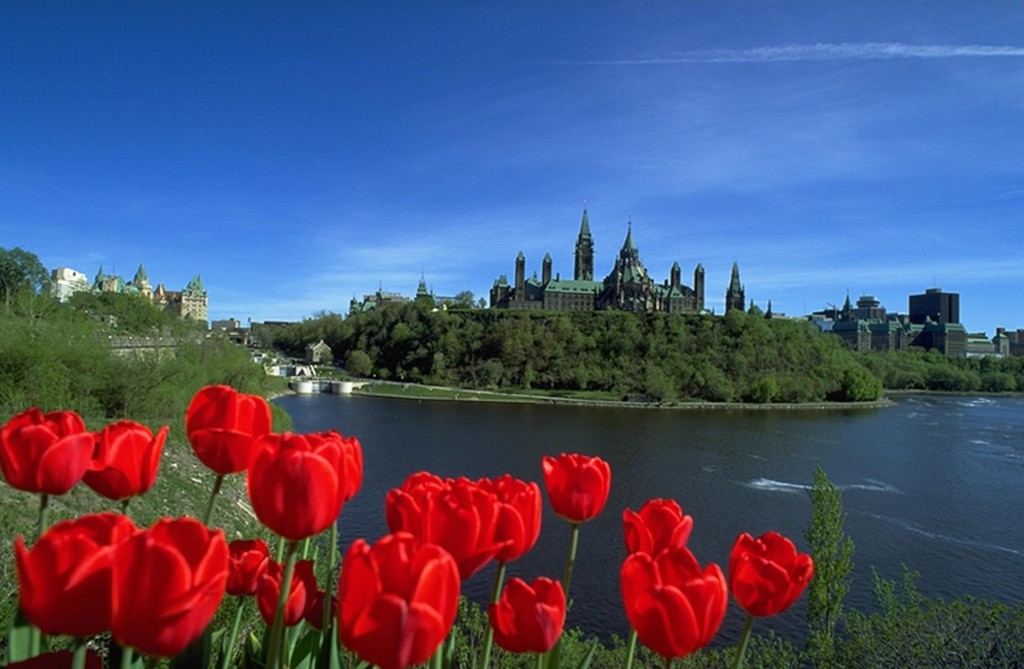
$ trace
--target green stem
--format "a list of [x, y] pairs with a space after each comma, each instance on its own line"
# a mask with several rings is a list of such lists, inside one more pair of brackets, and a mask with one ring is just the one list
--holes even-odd
[[635, 629], [631, 629], [631, 631], [628, 643], [627, 659], [625, 669], [631, 669], [635, 655], [638, 637]]
[[743, 666], [745, 653], [748, 643], [753, 622], [755, 617], [748, 613], [734, 660], [732, 665], [732, 669], [739, 669]]
[[[498, 566], [495, 577], [490, 604], [497, 604], [500, 594], [506, 571], [506, 562], [498, 562]], [[482, 669], [488, 669], [493, 643], [494, 630], [488, 623], [484, 641]]]
[[[571, 525], [570, 540], [566, 563], [562, 579], [562, 587], [568, 605], [571, 601], [569, 597], [569, 588], [571, 581], [577, 551], [580, 527], [580, 523], [574, 522]], [[545, 662], [550, 666], [558, 667], [561, 663], [561, 657], [562, 639], [565, 637], [560, 637], [551, 650], [545, 654]]]
[[235, 645], [239, 630], [245, 599], [244, 597], [237, 597], [238, 603], [230, 634], [227, 641], [227, 645], [222, 656], [220, 666], [224, 669], [228, 669], [233, 657]]
[[37, 521], [36, 542], [41, 537], [47, 528], [49, 495], [43, 492], [40, 496], [40, 502]]
[[120, 510], [122, 515], [127, 516], [127, 512], [129, 504], [132, 498], [128, 497], [121, 501]]
[[335, 572], [337, 557], [338, 529], [336, 521], [331, 527], [330, 532], [327, 569], [324, 587], [323, 620], [321, 631], [322, 644], [333, 643], [330, 633], [331, 625], [331, 602], [335, 583], [337, 579]]
[[545, 665], [544, 663], [546, 657], [546, 653], [537, 653], [536, 663], [535, 665], [536, 669], [543, 669]]
[[271, 632], [267, 657], [267, 669], [276, 669], [285, 667], [283, 637], [285, 608], [290, 591], [297, 555], [298, 541], [288, 541], [286, 545], [286, 561], [282, 578], [277, 606]]
[[671, 657], [667, 657], [666, 655], [665, 659], [665, 663], [664, 665], [665, 669], [671, 669], [672, 661], [673, 663], [673, 658]]
[[429, 669], [442, 669], [445, 644], [446, 638], [439, 645], [435, 652], [431, 657], [428, 664]]
[[83, 637], [75, 638], [71, 669], [85, 669], [85, 664], [88, 650], [87, 639]]
[[134, 661], [134, 656], [133, 649], [127, 646], [122, 648], [122, 652], [120, 669], [131, 669]]
[[203, 519], [203, 524], [209, 526], [212, 516], [215, 500], [221, 488], [225, 474], [218, 474], [205, 511]]
[[569, 591], [577, 550], [580, 526], [580, 523], [572, 523], [570, 539], [570, 544], [565, 569], [562, 580], [562, 584], [567, 603], [569, 600]]

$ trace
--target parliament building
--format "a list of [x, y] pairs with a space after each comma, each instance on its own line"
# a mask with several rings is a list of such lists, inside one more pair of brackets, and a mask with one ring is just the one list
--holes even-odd
[[510, 284], [506, 275], [501, 275], [494, 283], [490, 292], [490, 307], [495, 308], [562, 310], [618, 310], [645, 313], [659, 312], [680, 313], [700, 313], [704, 311], [704, 268], [699, 264], [695, 267], [692, 287], [681, 284], [681, 268], [677, 262], [671, 266], [669, 279], [660, 284], [653, 281], [640, 259], [638, 250], [633, 240], [630, 223], [625, 240], [611, 271], [602, 281], [594, 281], [594, 246], [586, 210], [584, 210], [575, 249], [575, 265], [572, 281], [552, 274], [552, 261], [549, 253], [544, 256], [540, 279], [535, 274], [530, 278], [526, 277], [526, 259], [521, 251], [516, 258], [514, 283]]

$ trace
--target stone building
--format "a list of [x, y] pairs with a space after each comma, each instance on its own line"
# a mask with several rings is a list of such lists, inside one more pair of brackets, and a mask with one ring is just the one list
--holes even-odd
[[207, 292], [203, 284], [201, 277], [197, 275], [187, 285], [183, 291], [168, 291], [162, 283], [158, 285], [153, 294], [153, 301], [163, 308], [174, 313], [183, 319], [188, 318], [203, 321], [207, 321], [208, 305], [208, 299]]
[[56, 269], [51, 272], [51, 294], [62, 302], [77, 292], [109, 292], [139, 295], [151, 301], [159, 307], [171, 311], [182, 318], [190, 318], [201, 321], [207, 321], [208, 305], [208, 296], [201, 279], [198, 275], [191, 280], [183, 291], [168, 291], [161, 283], [154, 289], [143, 264], [140, 264], [132, 280], [127, 282], [119, 275], [107, 274], [101, 265], [93, 281], [89, 282], [85, 274], [66, 267]]
[[50, 291], [51, 295], [61, 302], [67, 302], [70, 297], [75, 293], [88, 291], [92, 288], [86, 274], [65, 266], [57, 269], [52, 270], [51, 274]]
[[601, 281], [594, 281], [594, 244], [589, 225], [588, 211], [584, 210], [575, 248], [573, 280], [563, 279], [553, 271], [551, 255], [546, 253], [542, 261], [541, 276], [526, 277], [526, 259], [522, 251], [516, 256], [514, 283], [510, 283], [506, 275], [501, 275], [494, 283], [490, 292], [490, 307], [495, 308], [520, 309], [573, 310], [617, 310], [637, 312], [701, 313], [704, 309], [704, 269], [699, 263], [695, 269], [693, 287], [682, 284], [680, 264], [673, 263], [669, 278], [662, 283], [653, 281], [641, 260], [629, 223], [626, 237], [610, 273]]

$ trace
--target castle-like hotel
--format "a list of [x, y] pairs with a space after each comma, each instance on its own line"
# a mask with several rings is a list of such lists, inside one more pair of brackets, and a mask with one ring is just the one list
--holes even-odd
[[51, 294], [62, 302], [67, 301], [74, 293], [87, 291], [137, 294], [151, 301], [156, 305], [183, 318], [190, 318], [205, 322], [207, 318], [208, 296], [200, 276], [194, 277], [182, 291], [168, 291], [161, 282], [154, 289], [144, 267], [141, 263], [132, 281], [126, 282], [120, 275], [106, 274], [101, 266], [94, 280], [90, 282], [84, 273], [67, 267], [52, 270], [50, 286]]
[[[618, 310], [635, 312], [700, 313], [705, 312], [705, 270], [699, 263], [694, 270], [692, 287], [681, 283], [681, 269], [678, 262], [673, 263], [667, 280], [659, 284], [652, 279], [640, 259], [638, 250], [633, 240], [630, 222], [625, 240], [611, 271], [602, 281], [594, 281], [594, 245], [585, 208], [575, 248], [575, 266], [572, 280], [563, 279], [558, 275], [552, 276], [552, 260], [549, 253], [543, 257], [541, 276], [526, 277], [526, 259], [521, 251], [516, 258], [514, 284], [510, 284], [506, 275], [501, 275], [494, 283], [490, 292], [490, 307], [495, 308], [562, 310]], [[743, 287], [740, 283], [738, 266], [733, 265], [731, 282], [726, 297], [726, 309], [743, 309], [745, 300]]]

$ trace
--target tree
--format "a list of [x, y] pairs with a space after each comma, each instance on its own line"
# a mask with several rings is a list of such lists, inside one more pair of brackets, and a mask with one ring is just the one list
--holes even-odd
[[36, 255], [17, 247], [11, 250], [0, 247], [0, 283], [3, 287], [5, 308], [9, 313], [11, 296], [23, 290], [30, 290], [34, 292], [46, 284], [49, 277], [47, 270]]
[[852, 556], [854, 548], [852, 540], [844, 531], [845, 514], [843, 510], [841, 493], [829, 479], [822, 468], [818, 467], [815, 472], [813, 485], [809, 492], [812, 503], [812, 517], [805, 534], [814, 560], [815, 574], [808, 591], [808, 606], [806, 615], [809, 634], [807, 645], [818, 666], [832, 666], [835, 649], [835, 629], [843, 614], [843, 600], [850, 588], [850, 574], [853, 567]]
[[470, 308], [474, 307], [474, 294], [468, 290], [463, 290], [456, 294], [453, 299], [453, 306], [457, 307]]
[[357, 349], [349, 352], [346, 361], [346, 370], [353, 374], [366, 377], [372, 373], [373, 364], [369, 356], [363, 351]]

